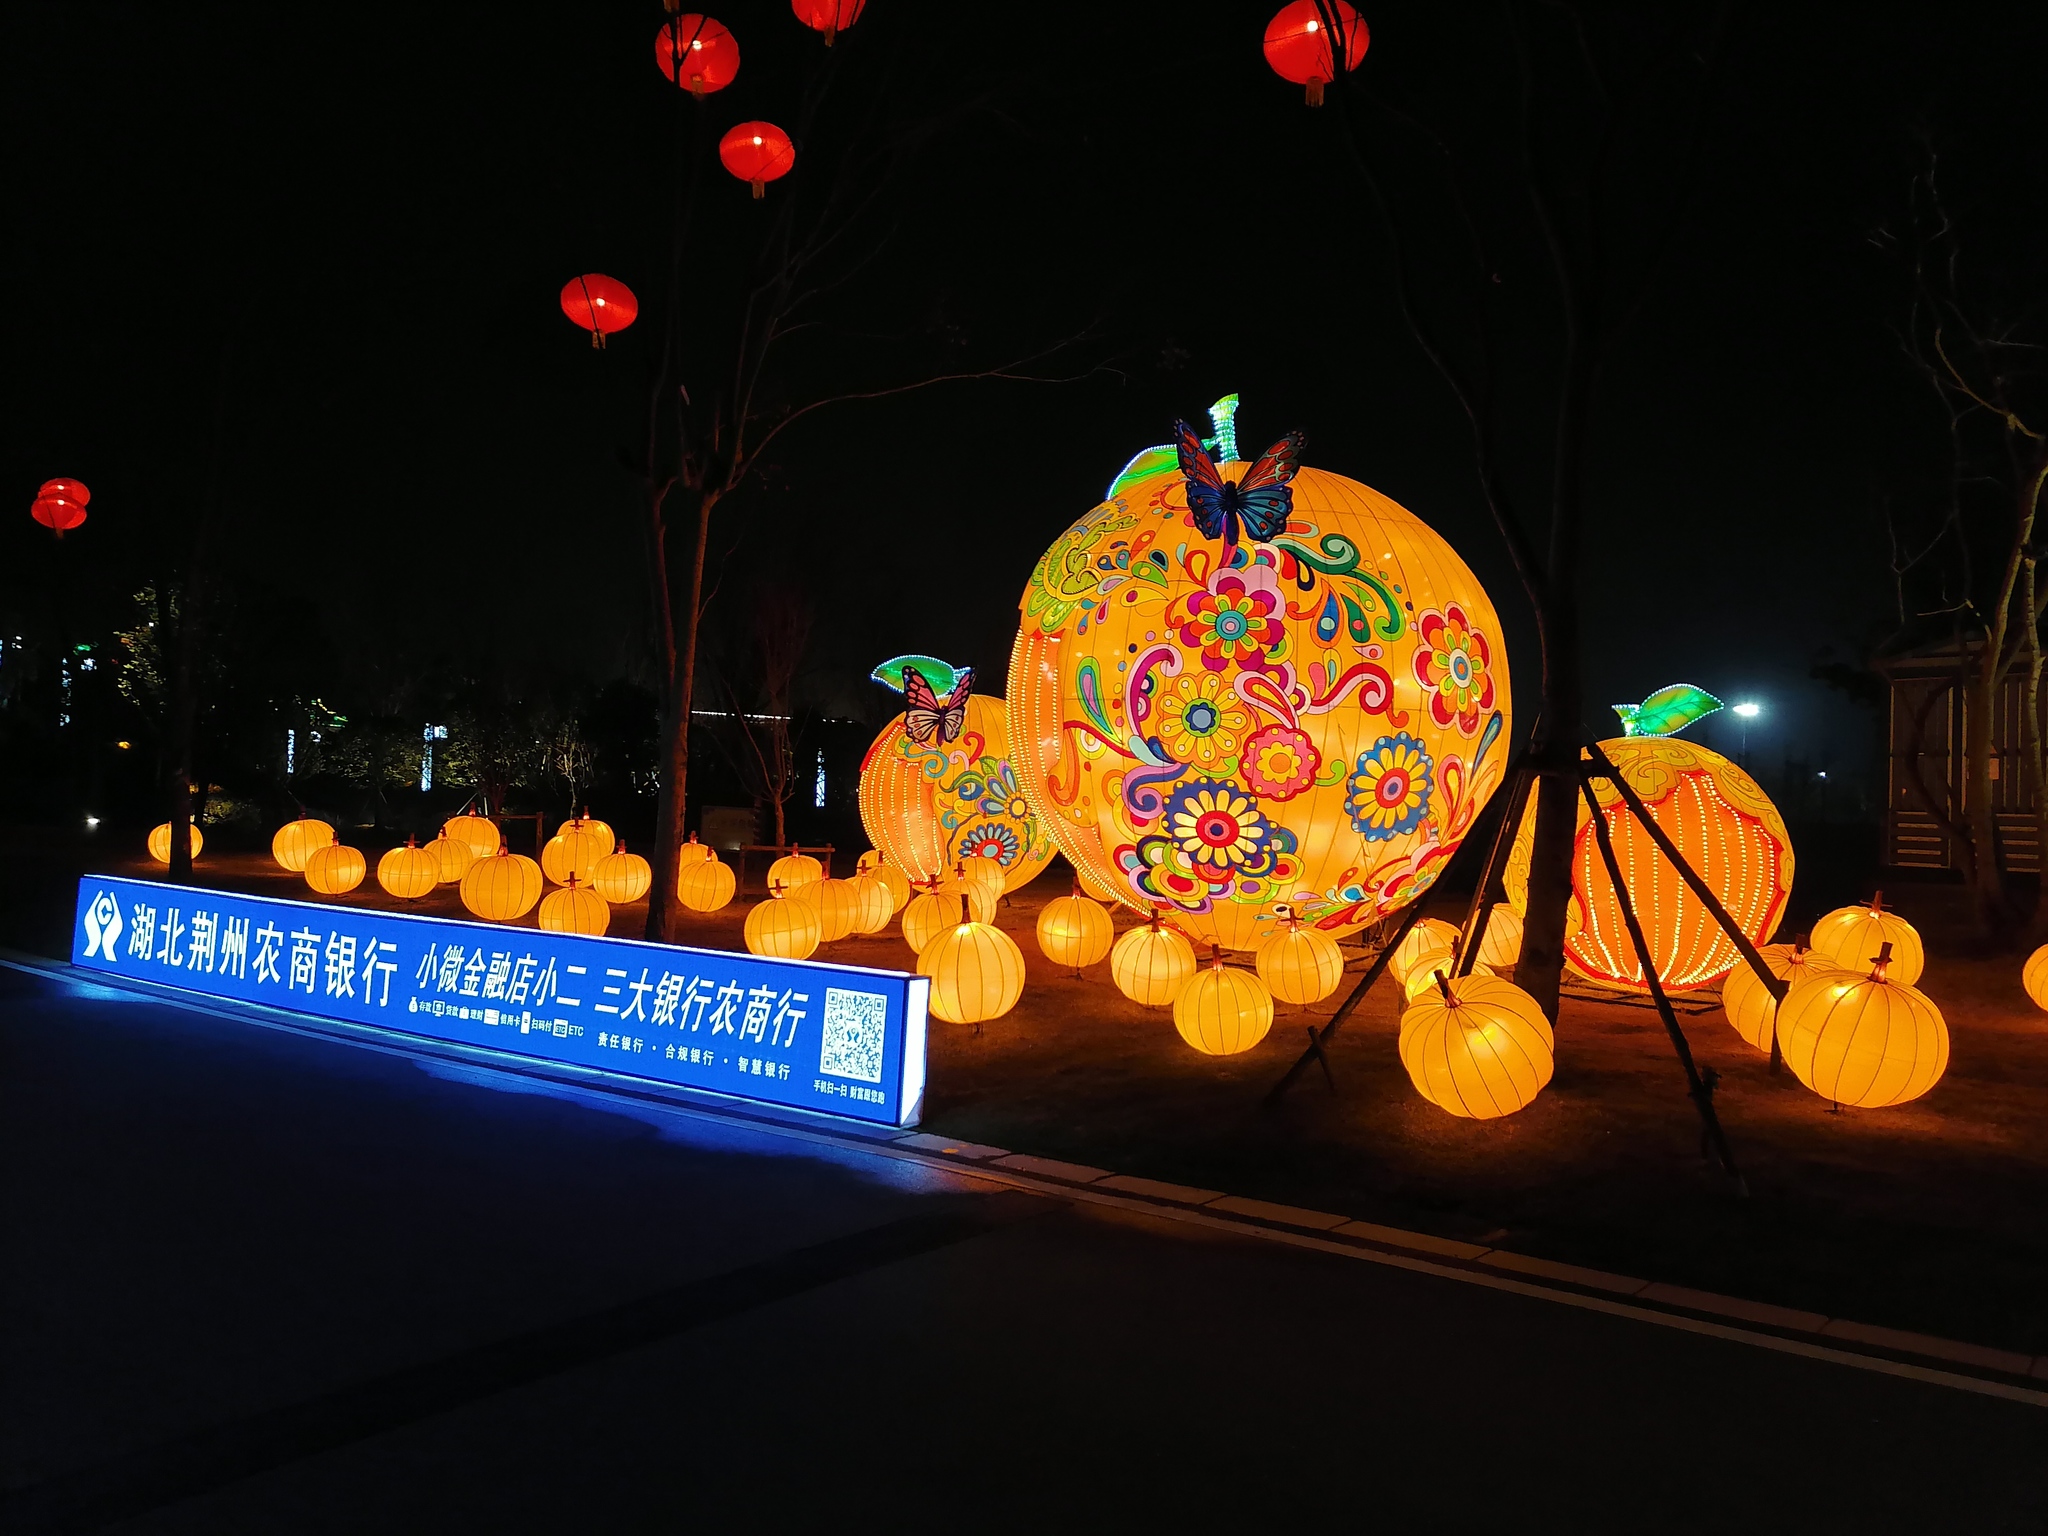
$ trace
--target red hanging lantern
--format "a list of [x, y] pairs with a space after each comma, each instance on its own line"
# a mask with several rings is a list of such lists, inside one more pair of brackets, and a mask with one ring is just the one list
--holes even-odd
[[664, 77], [700, 97], [732, 84], [741, 63], [736, 40], [723, 23], [695, 13], [682, 15], [658, 29], [656, 44], [656, 62]]
[[593, 347], [604, 348], [608, 335], [629, 327], [637, 317], [637, 298], [626, 285], [604, 274], [590, 273], [568, 281], [561, 292], [560, 300], [563, 311], [574, 323], [590, 332]]
[[1333, 24], [1339, 31], [1345, 71], [1356, 70], [1369, 47], [1369, 30], [1357, 11], [1344, 0], [1294, 0], [1274, 15], [1265, 30], [1263, 48], [1268, 65], [1285, 80], [1305, 86], [1308, 106], [1322, 105], [1324, 86], [1335, 79], [1330, 33]]
[[60, 540], [66, 531], [82, 524], [86, 519], [86, 505], [90, 499], [90, 491], [79, 481], [59, 478], [46, 481], [40, 489], [32, 505], [31, 514], [36, 521], [52, 529], [54, 536]]
[[735, 126], [720, 140], [719, 151], [721, 162], [732, 175], [751, 183], [754, 198], [763, 197], [765, 182], [785, 176], [794, 166], [794, 146], [787, 134], [773, 124], [761, 121], [750, 121]]
[[798, 19], [815, 31], [821, 33], [825, 46], [832, 46], [837, 33], [850, 27], [860, 18], [866, 0], [792, 0], [792, 8]]

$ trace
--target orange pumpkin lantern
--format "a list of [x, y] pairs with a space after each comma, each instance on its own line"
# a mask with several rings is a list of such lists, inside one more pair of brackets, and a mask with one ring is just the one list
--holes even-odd
[[[159, 825], [149, 833], [146, 844], [149, 857], [160, 864], [169, 865], [171, 853], [171, 834], [169, 822]], [[192, 857], [196, 859], [203, 848], [204, 838], [196, 822], [188, 822], [188, 839]]]
[[1211, 965], [1194, 976], [1180, 989], [1172, 1005], [1177, 1032], [1195, 1049], [1207, 1055], [1237, 1055], [1257, 1045], [1270, 1030], [1274, 1011], [1273, 997], [1261, 979], [1243, 970], [1224, 966], [1219, 952]]
[[858, 904], [852, 881], [840, 879], [823, 879], [802, 884], [789, 893], [790, 899], [807, 902], [817, 914], [819, 926], [819, 943], [835, 942], [848, 936], [853, 930]]
[[402, 900], [416, 900], [432, 892], [439, 883], [439, 862], [431, 851], [419, 847], [413, 838], [409, 837], [404, 845], [390, 849], [380, 857], [376, 873], [378, 882], [387, 894]]
[[1344, 960], [1338, 943], [1320, 930], [1296, 922], [1267, 939], [1256, 953], [1256, 970], [1275, 998], [1298, 1006], [1310, 1005], [1332, 995], [1343, 976]]
[[1077, 972], [1102, 960], [1109, 952], [1115, 938], [1113, 921], [1106, 907], [1078, 892], [1045, 903], [1036, 925], [1037, 941], [1042, 953], [1057, 965]]
[[366, 857], [357, 849], [337, 844], [330, 844], [313, 852], [309, 857], [303, 874], [308, 886], [316, 892], [325, 895], [335, 895], [349, 892], [361, 884], [367, 871]]
[[274, 835], [272, 847], [274, 860], [287, 872], [302, 873], [307, 860], [314, 851], [335, 841], [335, 833], [331, 824], [312, 818], [302, 818], [283, 824]]
[[736, 889], [736, 877], [731, 867], [713, 857], [686, 863], [677, 873], [677, 891], [679, 900], [691, 910], [706, 913], [722, 909], [732, 900]]
[[1867, 975], [1819, 974], [1796, 986], [1778, 1007], [1777, 1023], [1782, 1058], [1801, 1082], [1827, 1100], [1854, 1107], [1875, 1108], [1901, 1104], [1928, 1092], [1945, 1073], [1950, 1051], [1948, 1031], [1938, 1008], [1918, 990], [1886, 975], [1891, 953], [1887, 942]]
[[550, 881], [558, 885], [567, 885], [572, 877], [580, 884], [588, 886], [598, 864], [610, 852], [612, 845], [571, 821], [543, 846], [540, 863], [543, 872]]
[[1883, 944], [1891, 944], [1887, 975], [1892, 982], [1911, 985], [1917, 982], [1925, 967], [1924, 945], [1916, 929], [1903, 917], [1883, 905], [1881, 892], [1877, 892], [1869, 904], [1846, 907], [1829, 912], [1815, 924], [1809, 939], [1814, 950], [1840, 967], [1861, 976], [1874, 962]]
[[886, 928], [896, 909], [890, 887], [870, 872], [857, 874], [851, 882], [855, 907], [851, 932], [865, 936], [879, 934]]
[[801, 886], [824, 880], [824, 871], [821, 862], [814, 857], [792, 850], [792, 852], [775, 860], [770, 866], [767, 877], [768, 888], [777, 895], [786, 895]]
[[442, 831], [447, 836], [461, 840], [469, 845], [475, 858], [482, 859], [494, 856], [502, 846], [503, 836], [496, 824], [486, 816], [459, 815], [445, 821]]
[[1473, 973], [1423, 993], [1401, 1016], [1398, 1046], [1400, 1057], [1418, 1091], [1432, 1103], [1459, 1117], [1489, 1119], [1516, 1112], [1531, 1102], [1553, 1074], [1554, 1035], [1536, 999], [1510, 981]]
[[917, 971], [931, 979], [929, 1007], [932, 1014], [950, 1023], [979, 1024], [1007, 1013], [1020, 997], [1024, 978], [1024, 960], [1017, 943], [1005, 932], [985, 923], [967, 922], [950, 925], [920, 952]]
[[805, 901], [772, 898], [759, 903], [749, 911], [744, 927], [744, 939], [749, 952], [758, 956], [800, 960], [812, 955], [820, 940], [820, 926], [816, 908]]
[[1196, 962], [1192, 944], [1178, 931], [1163, 926], [1156, 912], [1148, 925], [1129, 930], [1116, 941], [1110, 957], [1112, 979], [1122, 994], [1141, 1007], [1170, 1007], [1194, 974]]
[[[1637, 736], [1603, 742], [1601, 748], [1644, 803], [1651, 817], [1710, 888], [1751, 943], [1762, 943], [1772, 935], [1790, 897], [1794, 865], [1792, 845], [1779, 812], [1747, 772], [1718, 753], [1683, 739]], [[1600, 778], [1593, 788], [1664, 989], [1675, 992], [1711, 985], [1734, 968], [1740, 952], [1626, 806], [1612, 782]], [[1582, 799], [1579, 805], [1566, 938], [1567, 957], [1586, 975], [1602, 984], [1644, 993], [1648, 988]], [[1537, 804], [1532, 796], [1510, 852], [1504, 881], [1511, 907], [1524, 912]]]
[[436, 859], [438, 881], [443, 884], [459, 882], [477, 858], [474, 850], [466, 841], [449, 835], [445, 830], [427, 846]]
[[628, 852], [621, 841], [613, 853], [599, 860], [592, 873], [590, 884], [592, 889], [610, 904], [621, 904], [636, 901], [646, 894], [651, 885], [651, 867], [646, 859]]
[[[1762, 1052], [1770, 1052], [1779, 1002], [1746, 962], [1736, 964], [1722, 983], [1722, 1004], [1729, 1023], [1748, 1044]], [[1774, 977], [1793, 987], [1817, 976], [1836, 973], [1842, 969], [1814, 950], [1796, 945], [1773, 944], [1760, 947], [1759, 954]]]
[[476, 916], [491, 921], [512, 921], [524, 916], [540, 899], [543, 888], [542, 871], [533, 860], [522, 855], [510, 854], [501, 844], [494, 856], [477, 859], [462, 879], [459, 889], [464, 906]]
[[548, 931], [601, 937], [608, 932], [610, 913], [608, 903], [595, 891], [582, 885], [572, 873], [564, 887], [548, 894], [541, 902], [537, 918], [539, 926]]
[[913, 894], [910, 880], [902, 868], [891, 862], [877, 849], [860, 855], [857, 865], [858, 872], [876, 879], [888, 890], [891, 902], [891, 916], [900, 911]]

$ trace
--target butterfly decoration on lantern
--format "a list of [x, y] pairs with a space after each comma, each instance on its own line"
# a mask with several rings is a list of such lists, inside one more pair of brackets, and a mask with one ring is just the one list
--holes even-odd
[[1184, 421], [1175, 422], [1175, 437], [1178, 465], [1185, 479], [1188, 506], [1197, 528], [1206, 539], [1220, 539], [1227, 549], [1236, 549], [1247, 533], [1254, 542], [1268, 543], [1285, 530], [1292, 507], [1291, 482], [1297, 470], [1306, 439], [1300, 431], [1291, 432], [1267, 450], [1239, 482], [1224, 480], [1198, 434]]
[[859, 801], [863, 825], [876, 850], [919, 884], [948, 879], [969, 857], [993, 860], [1003, 870], [1004, 890], [1014, 890], [1034, 877], [1051, 857], [1055, 845], [1024, 797], [1011, 762], [1006, 708], [1002, 699], [973, 694], [974, 670], [921, 654], [896, 657], [873, 670], [872, 679], [904, 695], [905, 709], [882, 729], [860, 766]]

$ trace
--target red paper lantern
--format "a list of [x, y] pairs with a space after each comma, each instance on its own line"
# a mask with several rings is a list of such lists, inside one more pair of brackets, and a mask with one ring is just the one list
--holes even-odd
[[837, 33], [851, 27], [860, 17], [866, 0], [792, 0], [792, 9], [799, 20], [821, 34], [826, 47], [832, 45]]
[[754, 198], [762, 198], [766, 181], [778, 179], [790, 171], [794, 162], [794, 147], [787, 134], [773, 124], [761, 121], [740, 123], [725, 134], [719, 145], [720, 160], [731, 174], [752, 184]]
[[560, 302], [564, 313], [578, 326], [590, 331], [593, 347], [604, 348], [607, 335], [626, 329], [637, 319], [637, 298], [626, 285], [604, 274], [590, 273], [571, 280], [561, 291]]
[[740, 65], [739, 50], [731, 32], [717, 20], [693, 13], [682, 15], [658, 29], [656, 44], [656, 62], [664, 77], [698, 96], [723, 89], [734, 81]]
[[90, 492], [81, 482], [61, 478], [45, 481], [32, 504], [31, 515], [36, 521], [52, 529], [54, 536], [60, 539], [66, 531], [82, 524], [86, 519], [86, 505], [90, 499]]
[[1345, 71], [1356, 70], [1369, 46], [1369, 29], [1354, 8], [1343, 0], [1293, 0], [1271, 19], [1264, 34], [1264, 53], [1269, 66], [1285, 80], [1306, 86], [1307, 105], [1321, 106], [1324, 86], [1336, 78], [1329, 32], [1331, 19], [1340, 30]]

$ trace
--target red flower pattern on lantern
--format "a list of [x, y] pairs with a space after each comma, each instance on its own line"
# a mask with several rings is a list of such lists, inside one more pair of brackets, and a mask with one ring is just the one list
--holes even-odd
[[1438, 726], [1455, 725], [1465, 736], [1477, 732], [1483, 714], [1494, 708], [1495, 688], [1490, 666], [1490, 646], [1484, 635], [1472, 628], [1461, 606], [1451, 602], [1441, 611], [1425, 611], [1416, 621], [1420, 644], [1414, 654], [1413, 670], [1428, 697], [1431, 716]]
[[1248, 785], [1260, 797], [1277, 801], [1288, 801], [1312, 786], [1321, 764], [1320, 754], [1305, 731], [1274, 723], [1254, 733], [1245, 744], [1241, 765]]
[[657, 64], [664, 77], [700, 97], [730, 85], [738, 73], [740, 61], [738, 46], [730, 31], [717, 20], [695, 13], [680, 16], [659, 28], [655, 46]]
[[1272, 17], [1264, 33], [1263, 50], [1269, 66], [1286, 81], [1305, 86], [1307, 105], [1320, 106], [1325, 86], [1336, 78], [1328, 22], [1333, 19], [1339, 32], [1346, 73], [1358, 67], [1370, 44], [1369, 30], [1357, 11], [1344, 0], [1293, 0]]
[[1203, 590], [1189, 597], [1180, 633], [1183, 644], [1201, 649], [1204, 668], [1222, 672], [1234, 663], [1250, 670], [1264, 670], [1266, 651], [1281, 643], [1285, 633], [1277, 591], [1250, 585], [1237, 571], [1226, 571], [1213, 578]]
[[755, 199], [763, 197], [765, 183], [787, 174], [794, 165], [794, 146], [787, 134], [775, 125], [764, 121], [749, 121], [737, 125], [726, 133], [719, 143], [720, 161], [731, 174], [751, 184]]

